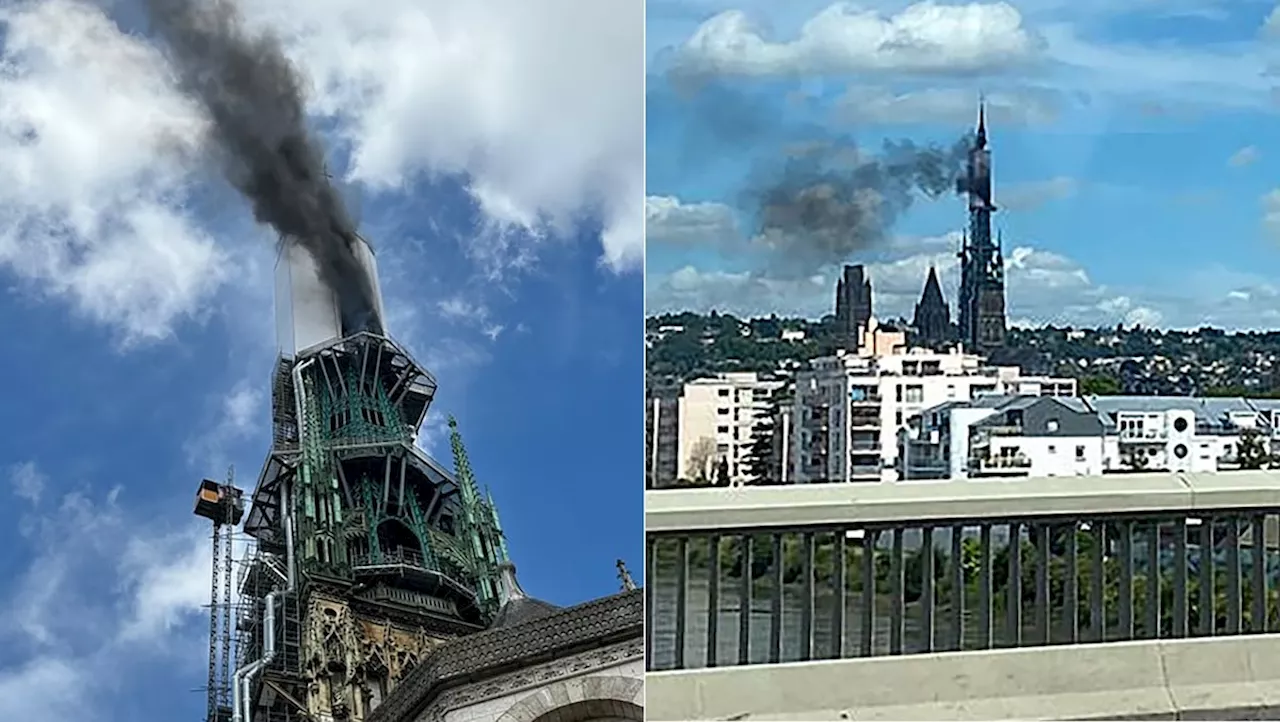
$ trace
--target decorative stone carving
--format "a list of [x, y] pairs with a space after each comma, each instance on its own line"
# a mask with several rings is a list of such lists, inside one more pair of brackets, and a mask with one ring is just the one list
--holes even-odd
[[320, 594], [311, 594], [303, 622], [304, 647], [309, 655], [303, 660], [303, 669], [308, 678], [308, 709], [313, 716], [337, 721], [362, 722], [376, 696], [375, 688], [385, 695], [395, 688], [429, 650], [443, 643], [444, 639], [432, 635], [423, 627], [406, 628], [386, 619], [373, 619], [354, 613], [344, 601]]
[[[474, 700], [499, 695], [516, 679], [518, 686], [537, 686], [595, 669], [643, 657], [643, 591], [638, 589], [586, 603], [512, 627], [492, 629], [443, 643], [422, 655], [416, 667], [401, 680], [397, 688], [363, 722], [405, 722], [411, 718], [442, 719], [445, 710], [473, 704]], [[523, 660], [561, 658], [527, 669], [519, 669]], [[460, 687], [475, 678], [485, 681]], [[498, 670], [515, 670], [499, 677]], [[493, 676], [486, 675], [486, 670], [493, 670]]]
[[594, 670], [612, 668], [632, 659], [644, 659], [644, 645], [642, 639], [628, 642], [590, 651], [556, 660], [443, 693], [428, 709], [423, 718], [435, 722], [442, 722], [447, 712], [529, 689], [551, 685], [563, 679]]

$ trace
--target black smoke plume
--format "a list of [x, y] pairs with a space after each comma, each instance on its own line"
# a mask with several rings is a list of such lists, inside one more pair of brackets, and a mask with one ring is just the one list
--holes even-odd
[[777, 169], [762, 174], [746, 193], [746, 203], [754, 216], [759, 236], [776, 257], [775, 269], [807, 274], [828, 265], [847, 262], [883, 243], [897, 220], [911, 207], [917, 197], [937, 198], [951, 191], [964, 190], [964, 166], [971, 138], [965, 137], [950, 147], [917, 145], [909, 141], [886, 141], [878, 153], [867, 154], [850, 142], [819, 142], [793, 149], [789, 156]]
[[154, 29], [165, 42], [185, 92], [198, 101], [207, 114], [228, 181], [251, 202], [256, 220], [274, 227], [288, 242], [297, 242], [314, 257], [322, 279], [337, 295], [344, 332], [382, 331], [372, 279], [355, 257], [356, 225], [324, 170], [323, 155], [307, 128], [301, 79], [282, 51], [278, 38], [268, 34], [249, 34], [233, 0], [143, 0]]

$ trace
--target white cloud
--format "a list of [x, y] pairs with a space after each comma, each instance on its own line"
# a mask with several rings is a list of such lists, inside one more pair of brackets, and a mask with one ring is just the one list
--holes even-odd
[[1069, 198], [1075, 194], [1079, 184], [1073, 177], [1059, 176], [1045, 180], [1006, 184], [1002, 189], [996, 201], [1003, 208], [1010, 210], [1019, 210], [1026, 211], [1033, 210], [1049, 202]]
[[100, 10], [73, 0], [9, 3], [0, 8], [0, 25], [6, 29], [0, 63], [0, 176], [7, 180], [0, 185], [0, 264], [29, 284], [37, 293], [64, 299], [82, 316], [118, 329], [125, 344], [165, 337], [180, 319], [191, 316], [228, 275], [226, 256], [183, 210], [189, 161], [198, 150], [204, 126], [192, 107], [175, 93], [156, 51], [134, 38], [122, 35]]
[[1250, 145], [1241, 148], [1231, 155], [1228, 160], [1228, 164], [1232, 167], [1242, 167], [1250, 165], [1255, 162], [1260, 158], [1261, 154], [1259, 150], [1256, 146]]
[[[1060, 253], [1021, 246], [1010, 251], [1006, 259], [1007, 304], [1012, 323], [1105, 326], [1118, 323], [1186, 327], [1206, 325], [1242, 329], [1269, 328], [1280, 322], [1280, 289], [1266, 279], [1216, 268], [1199, 269], [1186, 275], [1176, 287], [1116, 289], [1095, 282], [1078, 263]], [[816, 318], [832, 312], [835, 277], [835, 269], [818, 276], [792, 280], [758, 274], [707, 271], [690, 266], [647, 280], [647, 313], [686, 310], [704, 311], [713, 309], [744, 316], [776, 314]], [[955, 254], [942, 249], [920, 251], [865, 265], [873, 286], [875, 314], [881, 318], [910, 317], [914, 305], [919, 299], [929, 267], [936, 266], [947, 300], [954, 310], [959, 271]]]
[[1280, 39], [1280, 6], [1277, 6], [1269, 13], [1260, 29], [1260, 33], [1264, 38], [1271, 39]]
[[669, 196], [648, 196], [646, 200], [646, 242], [654, 245], [697, 246], [711, 247], [740, 238], [733, 210], [725, 204], [714, 202], [683, 203], [680, 199]]
[[[467, 173], [472, 195], [494, 224], [491, 234], [517, 227], [536, 239], [549, 228], [573, 233], [584, 211], [598, 211], [604, 218], [602, 261], [613, 270], [637, 268], [642, 257], [644, 16], [643, 4], [558, 0], [530, 3], [519, 0], [382, 0], [374, 13], [364, 0], [258, 0], [247, 4], [247, 16], [280, 32], [291, 55], [311, 78], [313, 109], [342, 121], [341, 136], [350, 143], [353, 159], [350, 177], [374, 187], [397, 187], [419, 173]], [[481, 239], [481, 251], [491, 253], [492, 239]]]
[[198, 674], [202, 625], [182, 626], [206, 613], [200, 606], [207, 602], [210, 567], [209, 541], [193, 517], [188, 525], [176, 528], [128, 515], [120, 503], [120, 488], [103, 495], [74, 492], [63, 495], [56, 504], [40, 506], [23, 514], [17, 548], [30, 550], [26, 566], [16, 571], [0, 597], [6, 616], [0, 623], [0, 645], [11, 653], [0, 664], [0, 716], [55, 722], [103, 718], [101, 701], [112, 692], [117, 680], [137, 675], [159, 657]]
[[1023, 26], [1023, 18], [1016, 7], [1004, 2], [948, 5], [930, 1], [914, 3], [892, 17], [844, 3], [832, 4], [804, 23], [796, 39], [776, 42], [765, 37], [743, 11], [731, 10], [718, 14], [701, 25], [681, 48], [675, 63], [678, 73], [765, 76], [864, 72], [868, 71], [946, 73], [989, 71], [1028, 61], [1038, 54], [1039, 40]]
[[13, 488], [14, 495], [32, 504], [38, 504], [47, 484], [47, 478], [31, 460], [15, 465], [10, 469], [10, 482]]
[[[969, 88], [937, 87], [898, 92], [890, 88], [873, 86], [855, 86], [846, 90], [836, 104], [837, 117], [844, 122], [857, 123], [931, 124], [942, 123], [965, 126], [975, 123], [978, 94]], [[990, 122], [1002, 126], [1022, 126], [1049, 123], [1057, 118], [1060, 111], [1058, 93], [1032, 89], [1020, 89], [990, 93], [985, 96], [987, 115]]]
[[463, 323], [477, 328], [483, 336], [495, 341], [505, 328], [504, 324], [492, 322], [490, 310], [484, 303], [469, 299], [460, 294], [455, 294], [438, 303], [437, 307], [441, 317], [448, 321]]
[[233, 384], [229, 390], [215, 394], [210, 399], [212, 409], [208, 422], [201, 431], [186, 442], [185, 447], [188, 462], [194, 467], [207, 473], [211, 470], [226, 469], [239, 455], [239, 444], [263, 432], [267, 415], [267, 395], [263, 387], [263, 380], [267, 375], [256, 368], [258, 372]]
[[1046, 54], [1058, 68], [1054, 81], [1061, 91], [1111, 96], [1141, 107], [1156, 98], [1161, 102], [1181, 106], [1204, 104], [1237, 107], [1270, 106], [1274, 83], [1267, 76], [1267, 58], [1255, 45], [1233, 44], [1206, 45], [1117, 43], [1104, 44], [1081, 38], [1070, 23], [1057, 23], [1039, 28], [1046, 41]]
[[[803, 77], [816, 84], [824, 76], [881, 74], [894, 81], [927, 74], [932, 85], [963, 86], [962, 92], [945, 87], [878, 94], [873, 103], [845, 108], [849, 118], [922, 120], [931, 106], [947, 112], [941, 119], [953, 123], [954, 92], [969, 94], [964, 110], [971, 108], [976, 75], [988, 90], [1006, 90], [1014, 95], [1031, 91], [1082, 103], [1103, 97], [1117, 105], [1151, 109], [1157, 105], [1196, 106], [1271, 107], [1275, 73], [1267, 70], [1278, 59], [1273, 49], [1255, 40], [1189, 43], [1176, 40], [1157, 42], [1099, 41], [1083, 35], [1079, 29], [1111, 21], [1118, 13], [1219, 19], [1239, 13], [1238, 5], [1212, 0], [1133, 0], [1122, 4], [1092, 0], [1068, 3], [1057, 0], [1020, 0], [1015, 4], [1000, 2], [941, 3], [927, 0], [909, 5], [886, 4], [900, 11], [891, 15], [850, 3], [837, 3], [811, 16], [791, 40], [772, 39], [753, 23], [777, 15], [776, 8], [749, 3], [750, 10], [724, 10], [702, 24], [667, 55], [674, 76]], [[1019, 107], [1036, 123], [1060, 111], [1056, 104], [1042, 107]]]
[[[351, 155], [350, 179], [375, 189], [398, 189], [420, 174], [462, 174], [488, 221], [467, 245], [490, 276], [531, 265], [535, 243], [552, 231], [576, 235], [588, 216], [603, 219], [601, 262], [615, 271], [638, 268], [643, 254], [643, 10], [638, 3], [619, 8], [580, 0], [554, 0], [548, 3], [387, 0], [373, 13], [359, 0], [244, 0], [247, 17], [282, 34], [297, 65], [311, 78], [310, 109], [335, 121], [328, 141], [345, 141]], [[0, 56], [0, 188], [0, 267], [16, 276], [31, 293], [59, 299], [89, 320], [114, 328], [125, 345], [164, 338], [185, 318], [199, 318], [220, 285], [243, 274], [231, 264], [241, 261], [234, 240], [215, 243], [206, 218], [196, 218], [190, 192], [208, 177], [191, 173], [205, 150], [205, 123], [196, 108], [177, 92], [160, 53], [138, 35], [122, 33], [93, 0], [18, 0], [0, 7], [5, 36]]]

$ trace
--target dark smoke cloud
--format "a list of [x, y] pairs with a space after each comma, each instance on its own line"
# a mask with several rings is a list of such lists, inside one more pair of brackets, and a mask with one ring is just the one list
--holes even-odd
[[745, 153], [754, 156], [773, 151], [753, 167], [736, 204], [752, 221], [751, 233], [757, 242], [743, 246], [743, 255], [763, 276], [810, 275], [830, 265], [859, 262], [887, 242], [897, 221], [921, 198], [937, 198], [954, 191], [965, 192], [961, 184], [972, 133], [961, 133], [951, 145], [922, 145], [909, 140], [887, 141], [879, 148], [865, 148], [852, 141], [844, 128], [832, 128], [830, 106], [823, 98], [794, 89], [778, 108], [778, 86], [759, 87], [706, 78], [694, 82], [672, 70], [646, 90], [650, 117], [681, 117], [675, 138], [680, 140], [678, 154], [668, 158], [692, 177]]
[[185, 91], [203, 106], [212, 125], [213, 136], [221, 153], [225, 177], [251, 202], [256, 219], [307, 249], [316, 261], [322, 280], [337, 294], [344, 331], [382, 331], [372, 280], [355, 256], [356, 226], [324, 169], [323, 154], [307, 129], [301, 80], [274, 35], [251, 35], [243, 26], [238, 9], [231, 0], [143, 0], [153, 27], [166, 43]]
[[775, 270], [806, 274], [832, 264], [850, 262], [883, 243], [897, 220], [921, 197], [934, 198], [963, 189], [961, 181], [970, 138], [965, 137], [950, 147], [918, 145], [909, 141], [886, 141], [878, 153], [868, 154], [850, 142], [819, 141], [791, 146], [788, 158], [775, 168], [761, 172], [743, 197], [755, 220], [760, 238], [770, 249]]

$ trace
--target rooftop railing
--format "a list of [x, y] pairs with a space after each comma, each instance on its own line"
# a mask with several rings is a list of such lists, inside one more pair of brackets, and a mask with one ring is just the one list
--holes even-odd
[[1280, 473], [1243, 471], [1213, 474], [1161, 474], [899, 484], [841, 484], [670, 491], [646, 494], [648, 668], [652, 671], [1001, 648], [1250, 634], [1280, 631], [1280, 557], [1277, 553], [1277, 518], [1280, 513]]

